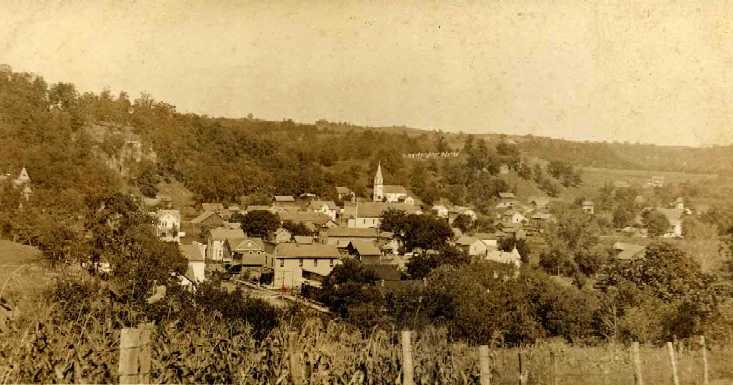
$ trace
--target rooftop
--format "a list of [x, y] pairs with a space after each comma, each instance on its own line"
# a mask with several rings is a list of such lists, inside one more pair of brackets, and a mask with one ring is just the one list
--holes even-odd
[[281, 258], [330, 258], [335, 259], [339, 258], [340, 254], [336, 246], [321, 244], [306, 244], [286, 243], [282, 243], [277, 245], [275, 252], [276, 257]]

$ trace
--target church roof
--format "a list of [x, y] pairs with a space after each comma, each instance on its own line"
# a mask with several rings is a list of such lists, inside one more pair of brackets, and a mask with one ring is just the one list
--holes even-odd
[[408, 192], [406, 188], [400, 185], [384, 185], [383, 188], [383, 192], [386, 194], [403, 194], [407, 195]]

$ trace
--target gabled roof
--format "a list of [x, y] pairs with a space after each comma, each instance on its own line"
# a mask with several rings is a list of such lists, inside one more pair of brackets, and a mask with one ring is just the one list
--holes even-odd
[[370, 270], [375, 273], [380, 280], [389, 281], [400, 281], [401, 275], [396, 265], [392, 264], [368, 264], [370, 265], [365, 265], [365, 269]]
[[315, 242], [314, 241], [313, 237], [309, 236], [297, 236], [297, 235], [293, 237], [295, 243], [300, 244], [312, 244]]
[[338, 208], [334, 202], [332, 201], [315, 200], [310, 202], [309, 207], [314, 210], [320, 210], [324, 205], [328, 207], [329, 210], [337, 210]]
[[589, 200], [585, 200], [582, 202], [582, 206], [592, 206], [594, 205], [593, 201]]
[[295, 198], [294, 197], [289, 195], [283, 196], [276, 195], [275, 197], [274, 195], [274, 201], [277, 202], [295, 202]]
[[180, 220], [181, 215], [179, 210], [173, 209], [168, 209], [164, 210], [159, 210], [155, 213], [157, 218], [161, 218], [167, 216], [171, 216]]
[[234, 250], [237, 251], [261, 250], [264, 250], [264, 244], [261, 238], [253, 237], [251, 238], [246, 238], [241, 241], [236, 245], [234, 245]]
[[380, 235], [377, 228], [360, 228], [338, 227], [334, 227], [327, 230], [327, 237], [339, 237], [362, 238], [376, 238], [378, 235], [384, 238], [392, 238], [392, 233], [382, 232]]
[[381, 251], [374, 242], [365, 240], [351, 240], [350, 244], [357, 252], [361, 256], [377, 256], [381, 255]]
[[348, 210], [349, 214], [353, 217], [354, 215], [359, 218], [378, 218], [382, 216], [383, 212], [390, 208], [403, 211], [409, 214], [415, 214], [419, 212], [418, 207], [403, 203], [372, 202], [359, 202], [357, 206], [349, 205]]
[[278, 258], [323, 258], [338, 259], [340, 255], [337, 247], [333, 245], [317, 244], [307, 244], [285, 243], [277, 244], [275, 251], [275, 256]]
[[196, 244], [183, 244], [179, 246], [181, 254], [190, 262], [201, 261], [205, 261], [205, 256], [203, 250], [201, 246]]
[[463, 246], [469, 246], [480, 240], [472, 236], [464, 235], [462, 236], [456, 240], [456, 244]]
[[325, 214], [319, 212], [307, 211], [284, 211], [279, 213], [281, 221], [291, 221], [297, 223], [311, 222], [311, 223], [323, 226], [332, 220]]
[[489, 250], [487, 253], [486, 259], [492, 261], [502, 263], [511, 263], [517, 265], [521, 264], [521, 257], [516, 248], [509, 252], [498, 250]]
[[352, 191], [348, 188], [343, 186], [337, 186], [336, 189], [337, 193], [340, 194], [350, 194], [351, 192]]
[[408, 193], [407, 189], [404, 186], [400, 185], [383, 185], [383, 190], [384, 194], [403, 194], [407, 195]]
[[534, 213], [531, 217], [532, 219], [543, 220], [548, 220], [551, 218], [551, 214], [547, 213]]
[[210, 238], [217, 241], [222, 241], [226, 240], [230, 241], [230, 244], [233, 248], [235, 244], [239, 245], [240, 242], [246, 238], [246, 237], [242, 229], [219, 228], [215, 228], [210, 231]]
[[510, 192], [501, 192], [498, 194], [500, 199], [516, 199], [516, 197], [514, 193]]
[[625, 260], [629, 260], [641, 258], [644, 256], [645, 246], [628, 243], [620, 242], [616, 242], [613, 246], [614, 250], [618, 251], [618, 254], [616, 255], [616, 259]]
[[205, 211], [195, 218], [191, 220], [191, 223], [198, 224], [196, 223], [201, 223], [213, 215], [217, 217], [222, 221], [224, 220], [216, 213], [212, 211]]
[[271, 206], [267, 205], [248, 205], [245, 210], [246, 212], [259, 211], [272, 211], [273, 209]]
[[222, 203], [203, 203], [201, 204], [203, 211], [217, 211], [224, 210], [224, 207]]

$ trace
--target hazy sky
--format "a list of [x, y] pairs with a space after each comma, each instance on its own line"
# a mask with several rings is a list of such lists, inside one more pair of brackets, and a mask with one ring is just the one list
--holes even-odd
[[0, 63], [44, 76], [49, 81], [72, 81], [82, 90], [126, 90], [133, 96], [145, 91], [176, 106], [179, 111], [238, 117], [250, 113], [265, 119], [291, 118], [309, 123], [320, 118], [372, 125], [398, 125], [468, 132], [500, 132], [595, 140], [623, 140], [670, 144], [701, 145], [733, 142], [733, 4], [725, 0], [679, 1], [532, 1], [474, 2], [459, 6], [433, 2], [402, 2], [282, 1], [241, 2], [127, 1], [30, 1], [0, 0]]

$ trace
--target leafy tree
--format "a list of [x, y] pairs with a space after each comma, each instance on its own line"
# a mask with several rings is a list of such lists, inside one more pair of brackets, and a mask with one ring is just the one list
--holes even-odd
[[314, 234], [306, 225], [301, 222], [284, 221], [282, 225], [283, 228], [289, 231], [292, 235], [297, 236], [310, 236]]
[[464, 233], [470, 231], [473, 227], [473, 219], [469, 215], [463, 214], [458, 214], [453, 221], [452, 225], [460, 230]]
[[[666, 242], [656, 242], [646, 247], [644, 258], [623, 262], [614, 262], [606, 268], [606, 278], [601, 283], [618, 293], [615, 297], [622, 316], [625, 310], [630, 323], [634, 314], [637, 319], [643, 317], [656, 317], [660, 320], [654, 324], [659, 338], [670, 338], [674, 335], [684, 338], [701, 332], [707, 323], [714, 319], [718, 311], [718, 300], [713, 287], [715, 277], [702, 271], [699, 264], [685, 253]], [[638, 328], [633, 323], [628, 325], [633, 334], [638, 334]]]
[[544, 235], [547, 246], [540, 256], [540, 264], [547, 273], [571, 275], [578, 270], [579, 261], [583, 263], [585, 272], [591, 272], [598, 263], [593, 261], [602, 261], [595, 246], [598, 244], [600, 231], [596, 219], [575, 208], [560, 207], [556, 212], [557, 222], [549, 225]]
[[386, 231], [393, 232], [400, 241], [406, 250], [411, 250], [418, 248], [425, 250], [438, 250], [444, 248], [453, 235], [452, 231], [447, 222], [439, 218], [426, 215], [406, 214], [402, 211], [388, 209], [383, 214], [381, 224], [381, 230]]
[[666, 233], [670, 226], [670, 222], [665, 215], [656, 210], [652, 210], [645, 212], [642, 216], [642, 222], [647, 229], [649, 236], [660, 236]]
[[359, 261], [354, 259], [347, 259], [334, 268], [323, 283], [321, 295], [321, 300], [333, 311], [343, 317], [348, 317], [350, 312], [354, 306], [364, 304], [376, 304], [381, 305], [383, 299], [380, 292], [375, 285], [379, 278], [373, 270], [369, 269]]
[[169, 285], [178, 285], [177, 279], [170, 273], [183, 274], [187, 264], [175, 244], [161, 242], [154, 234], [151, 218], [139, 209], [136, 203], [127, 195], [116, 194], [91, 201], [90, 206], [94, 213], [87, 219], [85, 229], [92, 237], [88, 240], [90, 252], [88, 262], [91, 269], [97, 271], [96, 267], [105, 262], [110, 264], [112, 280], [124, 290], [130, 300], [142, 301], [154, 283]]
[[246, 213], [241, 219], [241, 229], [249, 236], [266, 238], [276, 230], [277, 230], [280, 225], [280, 219], [278, 215], [269, 211], [263, 210], [256, 210]]
[[445, 246], [439, 251], [417, 253], [411, 257], [406, 266], [408, 273], [412, 279], [421, 279], [425, 277], [434, 269], [443, 265], [451, 265], [456, 266], [470, 262], [469, 256], [463, 251], [451, 246]]
[[613, 225], [617, 228], [622, 228], [628, 226], [632, 224], [635, 217], [635, 213], [632, 206], [631, 208], [629, 205], [624, 204], [620, 204], [616, 206], [613, 212]]

